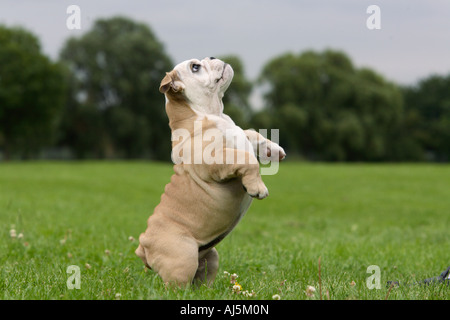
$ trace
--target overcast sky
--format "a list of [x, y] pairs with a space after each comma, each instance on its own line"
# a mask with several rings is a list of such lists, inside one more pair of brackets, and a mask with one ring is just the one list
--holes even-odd
[[[39, 37], [45, 53], [56, 59], [65, 40], [71, 36], [79, 36], [89, 30], [96, 19], [122, 15], [148, 24], [165, 46], [166, 51], [175, 63], [188, 59], [229, 54], [236, 54], [241, 57], [248, 77], [252, 80], [257, 77], [265, 63], [276, 56], [289, 51], [297, 53], [310, 49], [319, 50], [328, 48], [344, 50], [358, 67], [369, 66], [389, 79], [401, 84], [412, 84], [433, 73], [445, 75], [450, 73], [450, 0], [384, 0], [380, 1], [352, 0], [279, 0], [275, 1], [259, 0], [194, 1], [180, 0], [155, 1], [151, 0], [40, 0], [0, 0], [0, 24], [24, 26]], [[69, 30], [66, 26], [67, 15], [66, 10], [70, 4], [77, 4], [81, 10], [81, 30]], [[379, 5], [381, 12], [381, 30], [369, 30], [365, 24], [370, 15], [366, 11], [369, 5]]]

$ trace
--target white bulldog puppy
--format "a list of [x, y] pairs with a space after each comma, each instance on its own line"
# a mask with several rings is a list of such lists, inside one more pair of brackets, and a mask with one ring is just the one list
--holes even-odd
[[260, 159], [278, 161], [284, 159], [286, 153], [279, 145], [265, 138], [254, 130], [242, 130], [225, 114], [222, 99], [233, 78], [234, 73], [231, 65], [212, 57], [201, 60], [191, 59], [179, 64], [161, 80], [160, 90], [166, 97], [166, 109], [172, 134], [172, 159], [175, 163], [173, 175], [152, 215], [148, 218], [146, 231], [140, 235], [136, 253], [148, 267], [157, 272], [166, 284], [184, 286], [196, 282], [212, 283], [218, 270], [218, 254], [214, 246], [222, 240], [237, 224], [249, 207], [253, 198], [262, 199], [268, 196], [268, 191], [261, 178], [257, 156], [258, 149]]

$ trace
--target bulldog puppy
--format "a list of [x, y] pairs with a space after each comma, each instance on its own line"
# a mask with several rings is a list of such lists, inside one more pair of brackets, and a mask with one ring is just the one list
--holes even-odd
[[160, 201], [147, 221], [147, 230], [139, 236], [139, 246], [135, 252], [147, 266], [158, 273], [166, 284], [185, 286], [194, 282], [212, 284], [217, 272], [219, 255], [214, 247], [235, 227], [249, 207], [253, 198], [262, 199], [268, 196], [268, 190], [261, 178], [259, 165], [256, 155], [259, 148], [259, 158], [279, 161], [285, 157], [284, 149], [253, 130], [241, 130], [223, 111], [222, 99], [226, 90], [231, 83], [234, 73], [231, 66], [218, 59], [212, 57], [201, 60], [194, 59], [185, 61], [179, 64], [165, 76], [160, 85], [160, 92], [164, 93], [166, 98], [166, 109], [172, 134], [172, 159], [174, 163], [174, 173], [166, 187]]

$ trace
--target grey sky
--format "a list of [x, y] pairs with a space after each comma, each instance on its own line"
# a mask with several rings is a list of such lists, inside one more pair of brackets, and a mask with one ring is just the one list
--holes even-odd
[[[200, 58], [213, 55], [237, 54], [244, 62], [247, 76], [252, 80], [256, 78], [264, 64], [277, 55], [290, 51], [296, 53], [309, 49], [320, 50], [331, 48], [345, 51], [358, 67], [365, 66], [371, 67], [389, 79], [402, 84], [411, 84], [433, 73], [450, 74], [450, 1], [446, 0], [367, 0], [279, 0], [275, 1], [261, 0], [194, 1], [168, 0], [164, 1], [140, 0], [69, 0], [0, 0], [0, 23], [8, 25], [22, 25], [39, 36], [44, 52], [55, 60], [65, 40], [71, 36], [78, 36], [88, 31], [97, 18], [122, 15], [148, 24], [164, 44], [167, 52], [176, 63], [194, 57]], [[381, 30], [369, 30], [366, 26], [367, 15], [366, 10], [371, 3], [381, 7]], [[81, 9], [81, 30], [70, 30], [66, 27], [67, 7], [76, 3]]]

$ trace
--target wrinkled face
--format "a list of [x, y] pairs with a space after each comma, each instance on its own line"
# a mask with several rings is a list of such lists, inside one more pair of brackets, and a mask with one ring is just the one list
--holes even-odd
[[201, 60], [195, 59], [187, 60], [175, 66], [174, 71], [176, 71], [182, 83], [182, 90], [189, 101], [195, 105], [203, 106], [211, 103], [211, 100], [220, 99], [220, 101], [231, 82], [234, 74], [232, 67], [221, 60], [212, 57]]

